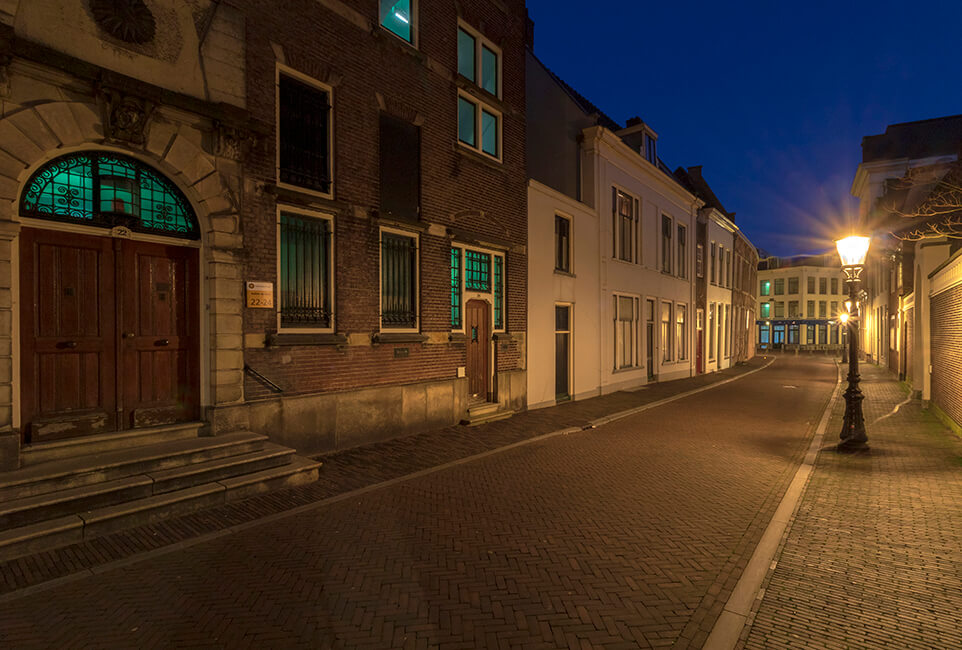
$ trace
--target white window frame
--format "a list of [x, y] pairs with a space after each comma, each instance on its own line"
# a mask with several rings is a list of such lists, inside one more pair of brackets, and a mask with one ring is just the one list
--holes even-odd
[[381, 0], [378, 0], [377, 10], [378, 14], [377, 21], [379, 28], [400, 42], [410, 47], [418, 49], [419, 43], [420, 28], [419, 19], [419, 10], [420, 0], [411, 0], [411, 24], [412, 40], [408, 41], [383, 25], [380, 18], [380, 4]]
[[[277, 204], [275, 213], [276, 229], [276, 277], [277, 281], [276, 292], [276, 326], [278, 333], [333, 333], [337, 330], [335, 325], [336, 308], [336, 284], [334, 275], [335, 269], [334, 265], [336, 240], [335, 231], [335, 218], [332, 214], [296, 207], [284, 204]], [[281, 288], [281, 216], [282, 212], [304, 216], [309, 218], [328, 221], [331, 235], [329, 255], [327, 260], [331, 310], [330, 326], [325, 328], [316, 327], [304, 328], [282, 327], [281, 309], [282, 305]]]
[[[380, 226], [378, 233], [378, 317], [380, 333], [420, 333], [420, 326], [420, 233], [416, 231], [407, 230], [386, 226]], [[415, 257], [414, 290], [413, 294], [416, 302], [415, 309], [415, 326], [411, 328], [404, 328], [384, 327], [382, 310], [383, 306], [383, 250], [382, 235], [385, 232], [415, 239]]]
[[[612, 343], [613, 363], [613, 373], [635, 370], [641, 367], [640, 362], [640, 352], [639, 348], [640, 338], [641, 306], [641, 295], [613, 292], [612, 294], [614, 334]], [[620, 358], [618, 349], [620, 314], [620, 298], [627, 298], [631, 300], [633, 313], [629, 330], [631, 334], [631, 349], [632, 365], [624, 366], [619, 366]], [[622, 348], [624, 351], [624, 341]]]
[[[674, 354], [675, 353], [674, 346], [674, 302], [660, 299], [659, 320], [659, 335], [661, 339], [662, 356], [660, 360], [661, 364], [671, 363], [675, 361]], [[668, 325], [667, 329], [668, 341], [664, 341], [665, 330], [664, 307], [668, 305]]]
[[[277, 187], [288, 189], [301, 193], [333, 200], [336, 186], [334, 148], [335, 108], [333, 87], [281, 63], [275, 62], [275, 87], [274, 91], [275, 101], [275, 180]], [[281, 182], [280, 177], [280, 162], [281, 140], [280, 117], [281, 113], [280, 98], [280, 79], [282, 75], [292, 78], [328, 93], [330, 108], [328, 115], [328, 161], [330, 177], [330, 192], [326, 193], [312, 189]]]
[[[676, 256], [680, 258], [676, 260], [676, 269], [678, 277], [684, 279], [688, 279], [688, 252], [689, 241], [688, 234], [688, 228], [686, 224], [682, 224], [680, 221], [676, 221], [675, 227], [676, 235], [675, 250], [676, 248]], [[684, 247], [684, 251], [681, 250], [681, 238], [680, 236], [683, 231], [685, 242]]]
[[[674, 325], [676, 329], [675, 334], [676, 361], [687, 361], [689, 357], [688, 332], [689, 322], [689, 310], [687, 304], [678, 302], [674, 308]], [[677, 331], [679, 310], [683, 310], [684, 317], [681, 323], [681, 337]]]
[[[613, 183], [612, 187], [614, 191], [612, 195], [613, 204], [611, 208], [613, 216], [612, 225], [613, 249], [612, 260], [632, 264], [641, 264], [642, 244], [641, 240], [642, 222], [642, 205], [640, 197], [617, 184]], [[631, 250], [630, 259], [626, 260], [619, 256], [621, 240], [621, 222], [622, 216], [618, 210], [617, 193], [623, 194], [632, 202], [631, 243]]]
[[493, 96], [499, 99], [502, 97], [503, 77], [503, 58], [502, 49], [487, 38], [479, 31], [464, 21], [460, 19], [458, 21], [458, 28], [464, 31], [475, 39], [475, 81], [467, 80], [485, 94], [491, 94], [481, 86], [482, 60], [482, 46], [486, 47], [497, 55], [497, 83], [496, 92]]
[[[660, 248], [658, 257], [660, 262], [659, 271], [666, 274], [671, 275], [674, 269], [673, 260], [673, 250], [676, 244], [674, 240], [675, 219], [669, 214], [662, 212], [659, 221], [659, 242]], [[667, 217], [669, 224], [668, 233], [667, 270], [665, 267], [665, 244], [664, 221]]]
[[[460, 139], [460, 132], [457, 136], [457, 142], [463, 148], [483, 156], [490, 160], [503, 161], [503, 115], [500, 110], [476, 96], [462, 89], [458, 89], [458, 99], [465, 99], [476, 107], [475, 124], [476, 147]], [[497, 141], [498, 155], [494, 156], [482, 149], [482, 129], [483, 110], [495, 115], [497, 119]], [[458, 118], [457, 123], [461, 123]], [[458, 110], [456, 106], [456, 115]]]
[[[556, 265], [553, 271], [563, 274], [574, 275], [574, 256], [573, 217], [561, 211], [555, 211], [555, 219], [560, 217], [568, 222], [568, 270], [564, 270], [558, 269]], [[554, 256], [556, 259], [557, 251], [557, 236], [555, 233], [555, 252]]]

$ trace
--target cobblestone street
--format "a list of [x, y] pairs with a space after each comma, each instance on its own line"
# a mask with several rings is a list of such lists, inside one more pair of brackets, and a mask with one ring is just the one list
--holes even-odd
[[[9, 647], [612, 647], [701, 647], [795, 471], [836, 381], [831, 359], [782, 357], [763, 371], [592, 429], [540, 439], [234, 532], [111, 568], [31, 592], [9, 593], [0, 607], [0, 644]], [[521, 416], [499, 426], [523, 426]]]

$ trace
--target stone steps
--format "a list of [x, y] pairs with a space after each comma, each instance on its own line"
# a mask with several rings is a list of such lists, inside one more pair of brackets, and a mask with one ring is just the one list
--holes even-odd
[[513, 415], [513, 411], [499, 411], [499, 404], [495, 402], [480, 402], [470, 406], [469, 405], [467, 417], [461, 421], [461, 425], [476, 426], [480, 424], [506, 419]]
[[317, 479], [320, 463], [294, 455], [294, 450], [267, 442], [265, 436], [243, 431], [214, 437], [182, 438], [176, 433], [170, 437], [151, 435], [144, 439], [161, 441], [134, 448], [126, 447], [127, 439], [112, 449], [99, 440], [85, 449], [105, 450], [76, 457], [51, 456], [56, 459], [0, 474], [0, 561], [85, 540], [122, 529], [147, 524], [281, 488], [310, 483]]

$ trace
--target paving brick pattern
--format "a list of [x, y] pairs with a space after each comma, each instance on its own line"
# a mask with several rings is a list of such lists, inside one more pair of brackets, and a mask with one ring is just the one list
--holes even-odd
[[757, 357], [749, 363], [717, 373], [651, 385], [639, 391], [616, 393], [519, 414], [509, 419], [470, 428], [456, 426], [361, 447], [321, 457], [323, 464], [316, 484], [261, 496], [152, 525], [135, 528], [60, 549], [0, 564], [0, 594], [9, 592], [193, 538], [335, 496], [343, 493], [565, 428], [586, 426], [592, 420], [724, 380], [761, 367], [771, 359]]
[[[767, 582], [752, 625], [742, 635], [741, 647], [750, 649], [789, 648], [962, 648], [962, 566], [959, 555], [962, 544], [962, 442], [945, 429], [915, 401], [904, 405], [893, 415], [886, 415], [907, 396], [888, 371], [871, 366], [863, 369], [864, 412], [872, 452], [863, 456], [840, 455], [824, 448], [817, 457], [816, 466]], [[836, 441], [845, 402], [839, 400], [826, 435], [826, 444]]]
[[757, 374], [592, 430], [541, 440], [172, 552], [6, 602], [0, 608], [0, 647], [312, 647], [377, 648], [700, 647], [795, 470], [835, 381], [832, 365], [788, 358]]

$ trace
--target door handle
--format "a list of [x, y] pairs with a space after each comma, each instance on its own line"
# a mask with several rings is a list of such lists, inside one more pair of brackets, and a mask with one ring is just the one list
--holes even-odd
[[57, 344], [57, 348], [68, 349], [73, 349], [77, 347], [78, 343], [75, 341], [64, 341]]
[[135, 337], [137, 333], [133, 332], [126, 332], [122, 334], [122, 338], [126, 339]]
[[160, 339], [155, 342], [155, 345], [160, 346], [168, 346], [170, 342], [169, 343], [169, 339]]

